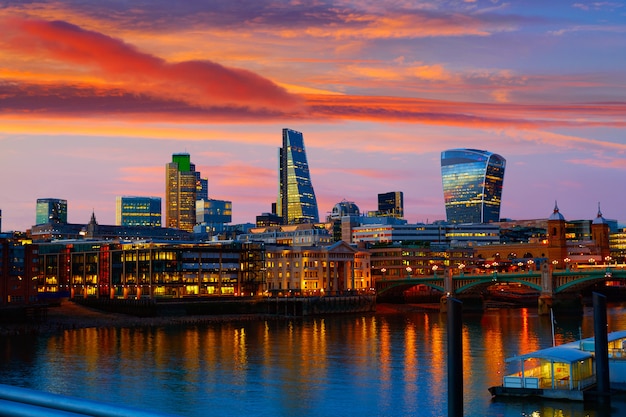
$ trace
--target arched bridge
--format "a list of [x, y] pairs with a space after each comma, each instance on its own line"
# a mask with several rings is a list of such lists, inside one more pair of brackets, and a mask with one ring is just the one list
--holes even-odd
[[558, 271], [554, 271], [545, 264], [540, 271], [517, 272], [511, 273], [467, 274], [452, 274], [452, 269], [447, 269], [443, 274], [432, 276], [419, 276], [397, 280], [380, 280], [376, 282], [376, 289], [379, 297], [394, 296], [399, 296], [406, 290], [417, 285], [425, 285], [448, 295], [479, 294], [488, 287], [497, 283], [518, 283], [536, 290], [545, 298], [549, 298], [559, 294], [576, 292], [595, 284], [612, 280], [626, 281], [626, 270], [621, 268], [595, 268]]

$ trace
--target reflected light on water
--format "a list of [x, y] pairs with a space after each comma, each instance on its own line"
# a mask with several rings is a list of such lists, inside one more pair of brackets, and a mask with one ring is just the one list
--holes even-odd
[[[378, 314], [249, 321], [218, 324], [120, 329], [80, 329], [40, 338], [0, 338], [0, 382], [84, 398], [108, 401], [186, 416], [229, 416], [233, 415], [321, 417], [329, 416], [358, 417], [381, 415], [392, 417], [445, 415], [447, 400], [447, 316], [436, 312], [409, 312], [394, 314]], [[579, 403], [512, 401], [493, 401], [487, 390], [489, 386], [499, 384], [503, 373], [516, 370], [507, 369], [506, 357], [551, 346], [550, 321], [537, 315], [536, 309], [509, 309], [465, 314], [462, 321], [465, 415], [496, 416], [578, 417], [611, 415], [594, 411]], [[562, 341], [571, 341], [581, 327], [586, 338], [593, 321], [588, 309], [581, 316], [558, 317], [557, 333]], [[610, 310], [610, 330], [626, 329], [626, 318], [621, 307]], [[626, 405], [614, 400], [612, 417], [626, 415]]]

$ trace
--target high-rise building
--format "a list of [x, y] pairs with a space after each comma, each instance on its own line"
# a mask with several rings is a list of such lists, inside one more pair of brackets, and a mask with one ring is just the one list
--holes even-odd
[[192, 168], [195, 172], [196, 178], [196, 200], [208, 200], [208, 178], [201, 178], [201, 174], [199, 171], [195, 171], [195, 165], [192, 164]]
[[41, 199], [37, 199], [36, 210], [36, 224], [57, 223], [67, 223], [67, 201], [62, 199], [48, 198], [43, 198]]
[[310, 176], [304, 145], [302, 133], [289, 129], [283, 129], [283, 146], [279, 150], [279, 195], [277, 201], [277, 214], [283, 218], [283, 224], [310, 223], [319, 223], [319, 214], [315, 195]]
[[196, 200], [196, 214], [197, 224], [206, 223], [210, 224], [219, 223], [230, 223], [232, 220], [232, 202], [230, 201], [213, 199]]
[[190, 161], [190, 155], [187, 153], [179, 153], [172, 156], [172, 162], [166, 164], [166, 188], [165, 192], [166, 200], [166, 227], [175, 228], [191, 232], [196, 222], [196, 199], [198, 183], [196, 174], [195, 167]]
[[378, 194], [378, 216], [387, 216], [399, 218], [404, 218], [403, 199], [403, 193], [398, 191], [394, 192], [390, 192], [386, 193]]
[[161, 197], [128, 196], [116, 196], [116, 225], [121, 226], [140, 226], [161, 227]]
[[230, 201], [205, 198], [196, 200], [196, 220], [197, 224], [194, 228], [194, 233], [206, 234], [209, 236], [213, 236], [224, 231], [224, 226], [232, 221], [232, 202]]
[[471, 149], [452, 149], [441, 152], [441, 167], [444, 196], [447, 220], [450, 223], [485, 223], [496, 222], [500, 220], [500, 213], [501, 199], [506, 161], [502, 156], [487, 151]]

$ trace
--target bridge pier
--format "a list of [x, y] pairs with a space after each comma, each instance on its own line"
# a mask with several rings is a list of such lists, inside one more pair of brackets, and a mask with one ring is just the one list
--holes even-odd
[[541, 315], [549, 315], [553, 305], [554, 299], [555, 298], [551, 295], [540, 295], [538, 299], [538, 314]]
[[552, 270], [548, 263], [544, 262], [541, 267], [541, 282], [542, 288], [541, 293], [538, 300], [538, 315], [549, 315], [553, 305], [554, 299], [554, 286]]
[[449, 297], [446, 295], [445, 295], [440, 298], [440, 313], [447, 313], [448, 311], [448, 301]]

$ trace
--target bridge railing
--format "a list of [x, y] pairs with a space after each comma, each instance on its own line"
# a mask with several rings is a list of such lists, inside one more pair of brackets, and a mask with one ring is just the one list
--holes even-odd
[[72, 416], [113, 417], [175, 417], [174, 415], [148, 411], [136, 408], [115, 405], [97, 401], [83, 399], [7, 385], [0, 384], [0, 416], [23, 417], [68, 417]]

